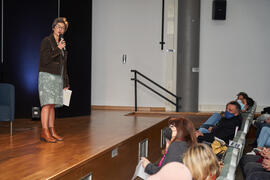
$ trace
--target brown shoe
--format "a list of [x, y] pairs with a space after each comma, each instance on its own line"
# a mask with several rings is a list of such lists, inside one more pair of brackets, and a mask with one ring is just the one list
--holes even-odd
[[63, 137], [57, 135], [55, 131], [55, 128], [53, 127], [49, 127], [50, 132], [52, 137], [58, 141], [63, 141], [64, 140]]
[[49, 132], [48, 128], [42, 128], [41, 137], [40, 135], [40, 140], [50, 143], [56, 143], [56, 140], [52, 137], [51, 136]]

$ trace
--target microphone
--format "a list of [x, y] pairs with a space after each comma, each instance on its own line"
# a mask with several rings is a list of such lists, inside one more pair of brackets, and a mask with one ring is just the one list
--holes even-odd
[[[63, 40], [64, 40], [63, 34], [60, 34], [59, 37], [60, 41]], [[64, 46], [63, 48], [64, 52], [66, 49]]]

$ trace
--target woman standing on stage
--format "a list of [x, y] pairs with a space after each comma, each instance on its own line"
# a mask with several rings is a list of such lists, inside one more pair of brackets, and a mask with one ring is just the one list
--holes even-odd
[[69, 89], [69, 81], [67, 71], [67, 52], [65, 48], [66, 44], [62, 36], [66, 31], [68, 27], [68, 23], [65, 17], [59, 17], [54, 20], [52, 24], [52, 30], [53, 32], [42, 40], [40, 50], [39, 80], [39, 95], [41, 107], [42, 107], [41, 114], [42, 131], [41, 134], [40, 139], [46, 142], [53, 143], [57, 141], [63, 141], [63, 138], [57, 135], [55, 131], [54, 125], [55, 117], [55, 107], [61, 107], [63, 104], [63, 89]]

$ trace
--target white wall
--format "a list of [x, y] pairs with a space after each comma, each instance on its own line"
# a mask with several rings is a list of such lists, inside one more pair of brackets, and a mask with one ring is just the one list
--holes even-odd
[[[222, 110], [227, 102], [231, 100], [240, 91], [245, 91], [256, 100], [259, 106], [270, 105], [270, 87], [268, 79], [269, 75], [270, 59], [270, 0], [227, 0], [227, 19], [224, 21], [216, 21], [212, 20], [212, 0], [201, 0], [201, 22], [200, 45], [200, 66], [199, 89], [199, 109], [205, 111]], [[134, 102], [133, 89], [133, 82], [130, 81], [131, 76], [130, 69], [138, 69], [161, 84], [165, 86], [166, 82], [166, 63], [159, 44], [160, 38], [161, 14], [161, 1], [153, 0], [93, 0], [93, 37], [92, 54], [92, 105], [132, 106]], [[160, 98], [141, 87], [139, 88], [138, 106], [164, 106], [164, 102]], [[129, 56], [126, 64], [122, 64], [121, 60], [123, 52]]]
[[[131, 69], [137, 69], [165, 87], [165, 62], [159, 45], [161, 33], [161, 1], [153, 0], [93, 0], [93, 5], [92, 58], [92, 105], [125, 106], [134, 106], [134, 84], [130, 79], [132, 76]], [[164, 101], [143, 87], [139, 86], [138, 97], [138, 106], [157, 107], [164, 107]], [[122, 65], [122, 55], [127, 53], [127, 63]]]
[[217, 110], [230, 100], [240, 91], [245, 91], [257, 102], [259, 106], [270, 105], [270, 85], [268, 79], [270, 75], [270, 0], [227, 0], [227, 17], [225, 21], [216, 21], [212, 20], [212, 0], [201, 0], [201, 17], [200, 50], [200, 69], [199, 92], [199, 102], [201, 110]]

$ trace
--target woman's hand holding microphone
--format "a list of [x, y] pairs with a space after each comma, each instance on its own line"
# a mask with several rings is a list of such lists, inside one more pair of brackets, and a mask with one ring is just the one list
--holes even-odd
[[62, 50], [63, 48], [65, 50], [66, 43], [64, 39], [62, 37], [58, 45], [58, 48]]

